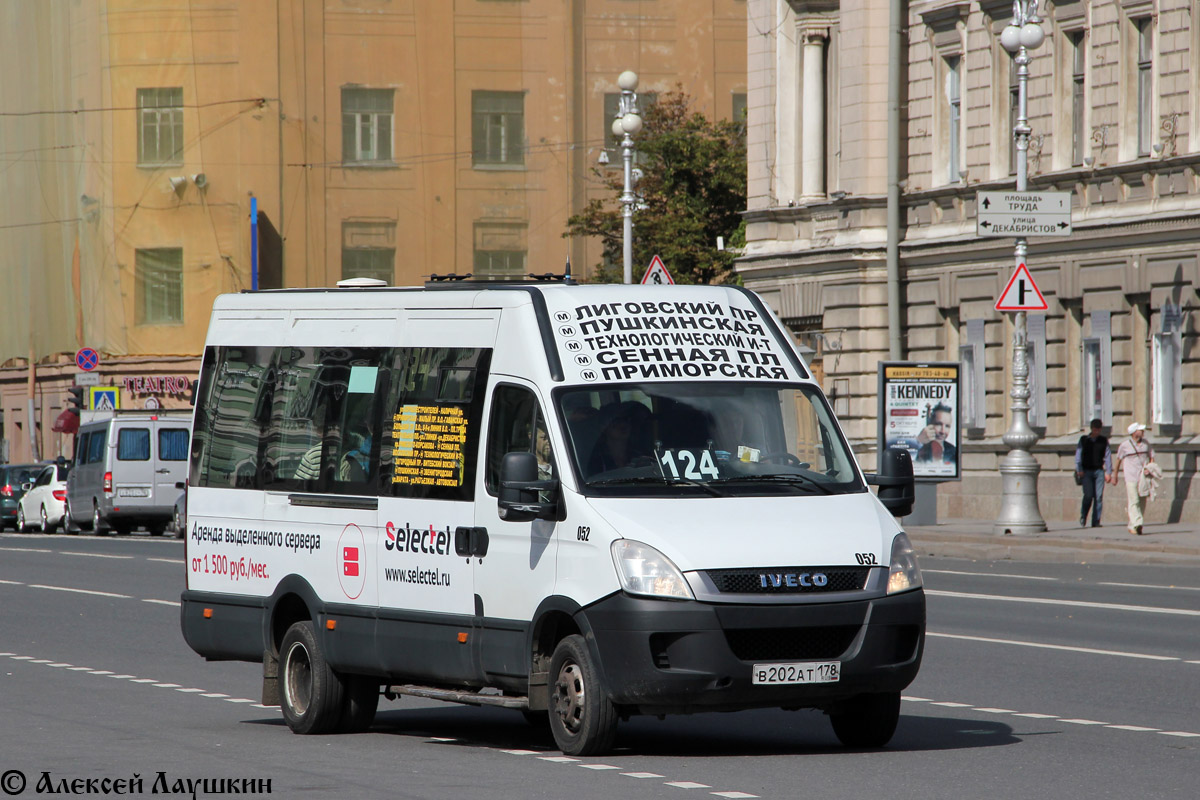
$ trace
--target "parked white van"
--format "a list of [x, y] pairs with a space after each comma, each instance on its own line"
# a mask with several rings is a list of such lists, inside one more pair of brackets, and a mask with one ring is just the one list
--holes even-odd
[[163, 410], [152, 413], [120, 413], [81, 424], [77, 433], [74, 465], [67, 480], [64, 529], [76, 533], [82, 526], [102, 536], [111, 531], [126, 533], [142, 525], [152, 534], [163, 533], [173, 518], [174, 504], [179, 492], [175, 485], [187, 478], [190, 422], [188, 416]]
[[[916, 556], [895, 518], [868, 487], [826, 400], [781, 325], [756, 295], [736, 287], [581, 286], [561, 281], [529, 284], [440, 283], [422, 289], [366, 288], [273, 291], [220, 296], [214, 305], [196, 400], [188, 492], [187, 587], [182, 595], [181, 624], [187, 644], [206, 658], [263, 662], [263, 703], [277, 704], [297, 734], [360, 730], [371, 724], [381, 692], [509, 707], [547, 718], [558, 746], [567, 754], [598, 754], [611, 747], [620, 718], [766, 707], [823, 709], [841, 741], [851, 746], [883, 746], [895, 731], [902, 689], [917, 675], [924, 643], [925, 603]], [[887, 451], [880, 492], [897, 514], [910, 513], [912, 466], [905, 451]]]

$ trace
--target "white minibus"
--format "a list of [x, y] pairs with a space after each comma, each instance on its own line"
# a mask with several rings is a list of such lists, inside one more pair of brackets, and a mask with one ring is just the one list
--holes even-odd
[[823, 710], [841, 742], [853, 747], [883, 746], [895, 732], [902, 690], [916, 677], [923, 651], [926, 605], [915, 555], [896, 518], [912, 509], [912, 468], [906, 451], [885, 451], [880, 476], [863, 476], [827, 401], [780, 322], [756, 295], [739, 287], [577, 285], [568, 279], [522, 283], [434, 282], [423, 288], [371, 287], [263, 291], [220, 296], [214, 304], [196, 397], [187, 501], [186, 574], [180, 617], [185, 641], [202, 657], [263, 663], [263, 703], [279, 705], [291, 730], [307, 734], [363, 730], [371, 724], [380, 699], [406, 695], [512, 708], [549, 727], [564, 753], [587, 756], [611, 749], [619, 720], [633, 716], [770, 708]]

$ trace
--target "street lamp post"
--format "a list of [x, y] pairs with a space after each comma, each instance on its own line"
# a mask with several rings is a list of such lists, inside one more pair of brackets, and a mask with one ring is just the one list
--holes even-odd
[[[994, 533], [1032, 533], [1046, 531], [1046, 525], [1038, 506], [1037, 481], [1040, 466], [1030, 451], [1039, 437], [1029, 424], [1029, 373], [1026, 311], [1017, 311], [1014, 319], [1011, 424], [1002, 438], [1010, 450], [999, 466], [1003, 488], [1000, 513], [994, 526]], [[1038, 0], [1013, 0], [1013, 20], [1000, 34], [1001, 45], [1012, 54], [1017, 71], [1018, 117], [1012, 131], [1016, 147], [1016, 191], [1027, 192], [1028, 174], [1028, 150], [1031, 131], [1028, 122], [1027, 88], [1030, 58], [1029, 51], [1039, 48], [1045, 37], [1037, 12]], [[1019, 236], [1015, 242], [1015, 258], [1017, 265], [1025, 265], [1027, 256], [1027, 240]]]
[[624, 175], [624, 186], [620, 199], [623, 217], [623, 283], [628, 284], [632, 283], [632, 242], [633, 216], [636, 199], [633, 189], [634, 177], [633, 163], [634, 143], [633, 136], [642, 130], [643, 121], [638, 109], [636, 89], [638, 84], [638, 77], [635, 72], [627, 70], [621, 73], [618, 79], [618, 85], [621, 90], [619, 109], [618, 114], [612, 125], [613, 134], [621, 139]]

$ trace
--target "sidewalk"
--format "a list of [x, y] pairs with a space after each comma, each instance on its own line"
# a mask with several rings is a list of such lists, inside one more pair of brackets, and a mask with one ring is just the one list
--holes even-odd
[[1151, 564], [1200, 564], [1200, 524], [1179, 522], [1145, 525], [1142, 537], [1129, 534], [1123, 522], [1107, 523], [1098, 528], [1081, 528], [1073, 523], [1047, 522], [1047, 532], [1032, 534], [1000, 534], [992, 532], [994, 522], [985, 520], [948, 519], [933, 526], [904, 526], [919, 555], [977, 559], [1049, 562]]

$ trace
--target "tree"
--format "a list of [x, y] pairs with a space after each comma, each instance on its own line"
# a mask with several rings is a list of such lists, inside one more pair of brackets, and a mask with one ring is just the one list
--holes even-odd
[[[678, 284], [715, 284], [735, 281], [733, 266], [734, 252], [716, 249], [717, 236], [723, 236], [728, 246], [736, 247], [745, 242], [741, 213], [746, 207], [746, 149], [741, 121], [710, 121], [702, 114], [692, 110], [689, 96], [679, 87], [663, 96], [645, 112], [645, 126], [637, 138], [638, 165], [644, 174], [635, 189], [641, 200], [634, 215], [633, 259], [636, 282], [655, 253], [661, 257]], [[600, 237], [605, 259], [594, 272], [593, 281], [620, 282], [623, 277], [623, 231], [619, 197], [623, 187], [623, 172], [592, 170], [613, 192], [612, 198], [594, 199], [579, 213], [568, 218], [566, 236]]]

